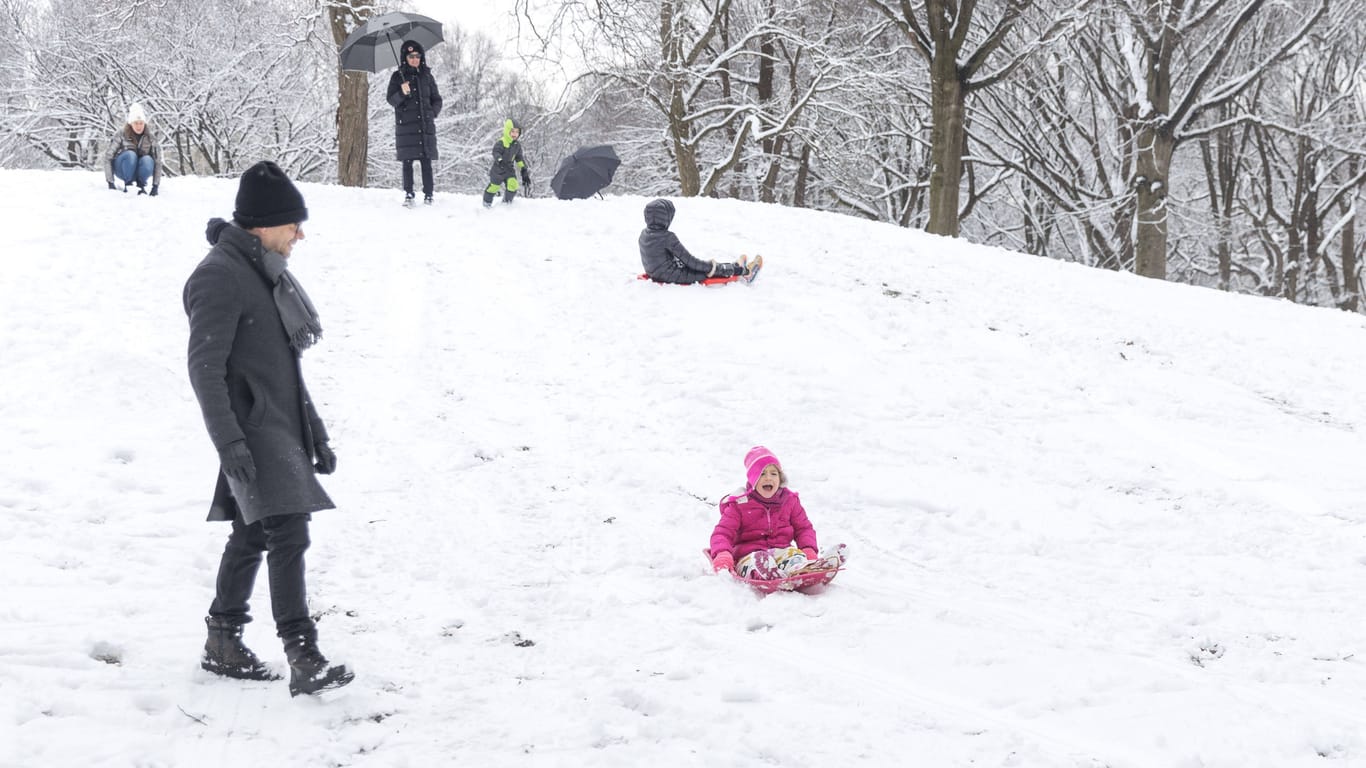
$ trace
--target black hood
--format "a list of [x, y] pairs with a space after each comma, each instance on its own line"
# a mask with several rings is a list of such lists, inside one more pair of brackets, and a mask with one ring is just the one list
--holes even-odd
[[646, 205], [644, 211], [644, 219], [648, 229], [655, 230], [667, 230], [671, 224], [675, 214], [675, 208], [672, 202], [666, 199], [656, 199]]

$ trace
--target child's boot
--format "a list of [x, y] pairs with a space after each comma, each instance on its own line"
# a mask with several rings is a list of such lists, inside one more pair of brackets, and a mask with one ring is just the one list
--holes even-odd
[[507, 190], [504, 194], [504, 198], [503, 202], [506, 204], [513, 202], [517, 192], [511, 190]]
[[753, 260], [746, 263], [742, 280], [747, 283], [752, 283], [759, 273], [763, 265], [763, 259], [762, 255], [757, 255]]
[[490, 208], [494, 199], [494, 194], [490, 191], [485, 191], [483, 195], [483, 206], [486, 208]]
[[808, 566], [808, 570], [831, 570], [843, 567], [847, 557], [847, 549], [845, 544], [841, 543], [836, 546], [833, 550], [829, 550]]

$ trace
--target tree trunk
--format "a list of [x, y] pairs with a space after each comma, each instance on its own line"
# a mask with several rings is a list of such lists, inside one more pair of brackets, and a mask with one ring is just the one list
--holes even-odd
[[1284, 273], [1285, 277], [1283, 285], [1282, 297], [1295, 303], [1299, 290], [1299, 280], [1304, 261], [1304, 244], [1296, 231], [1292, 227], [1290, 231], [1291, 238], [1287, 246]]
[[1136, 264], [1135, 271], [1138, 275], [1163, 280], [1166, 276], [1166, 266], [1168, 231], [1168, 209], [1166, 204], [1171, 160], [1174, 144], [1167, 130], [1154, 125], [1146, 125], [1137, 132], [1138, 152], [1136, 167], [1136, 205], [1134, 231]]
[[697, 161], [696, 147], [688, 141], [690, 126], [686, 118], [684, 102], [679, 86], [674, 86], [669, 117], [671, 124], [670, 134], [672, 142], [680, 185], [680, 195], [690, 197], [699, 195], [701, 191], [701, 176]]
[[[775, 97], [775, 62], [777, 53], [772, 34], [766, 33], [759, 38], [759, 69], [756, 87], [756, 98], [765, 109], [770, 107]], [[767, 136], [761, 142], [763, 156], [767, 165], [759, 185], [759, 201], [766, 203], [776, 202], [775, 187], [780, 165], [780, 155], [782, 151], [782, 134]], [[776, 16], [776, 0], [765, 0], [763, 12], [767, 21], [772, 23]]]
[[801, 150], [799, 162], [794, 183], [794, 192], [792, 202], [793, 207], [800, 208], [807, 208], [806, 194], [808, 177], [810, 172], [811, 158], [811, 146], [804, 143]]
[[339, 99], [337, 113], [338, 167], [338, 181], [342, 186], [366, 187], [368, 162], [368, 100], [369, 92], [366, 72], [339, 72], [338, 83]]
[[676, 0], [666, 0], [660, 3], [659, 16], [659, 34], [664, 75], [668, 83], [669, 96], [668, 105], [669, 137], [679, 179], [681, 195], [687, 197], [698, 196], [701, 192], [701, 174], [697, 164], [697, 148], [691, 141], [691, 124], [688, 119], [687, 106], [683, 93], [686, 65], [680, 31], [675, 26]]
[[[365, 187], [367, 179], [368, 155], [368, 114], [369, 94], [367, 73], [338, 69], [338, 106], [336, 115], [338, 180], [342, 186]], [[338, 51], [350, 32], [369, 18], [371, 6], [363, 0], [337, 0], [328, 6], [331, 31]]]
[[1360, 285], [1359, 266], [1357, 262], [1355, 235], [1355, 221], [1353, 217], [1344, 225], [1340, 233], [1342, 258], [1342, 282], [1344, 290], [1339, 303], [1340, 308], [1353, 312], [1358, 310], [1360, 303]]
[[933, 65], [932, 100], [931, 165], [929, 199], [929, 218], [926, 229], [928, 233], [955, 237], [959, 236], [959, 199], [963, 170], [964, 124], [966, 104], [966, 92], [958, 77], [955, 62], [951, 55], [937, 56]]
[[[1356, 218], [1353, 216], [1348, 218], [1340, 231], [1341, 269], [1341, 280], [1344, 290], [1339, 302], [1339, 307], [1356, 313], [1360, 305], [1360, 296], [1361, 284], [1356, 250], [1355, 225]], [[1338, 205], [1345, 217], [1355, 208], [1355, 196], [1351, 199], [1345, 199]], [[1348, 163], [1348, 177], [1355, 177], [1359, 171], [1360, 161], [1354, 157]]]

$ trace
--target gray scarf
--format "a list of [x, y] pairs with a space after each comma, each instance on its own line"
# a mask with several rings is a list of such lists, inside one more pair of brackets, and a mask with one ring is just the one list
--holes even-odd
[[288, 270], [284, 256], [264, 248], [262, 264], [267, 277], [273, 284], [273, 296], [291, 347], [298, 355], [321, 339], [322, 330], [317, 312], [303, 288]]

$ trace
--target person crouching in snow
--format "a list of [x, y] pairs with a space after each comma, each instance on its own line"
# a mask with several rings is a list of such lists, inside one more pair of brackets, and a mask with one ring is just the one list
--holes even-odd
[[816, 533], [796, 493], [787, 487], [787, 479], [776, 456], [764, 446], [755, 446], [745, 456], [747, 486], [741, 493], [724, 497], [720, 503], [721, 518], [711, 534], [710, 549], [714, 571], [729, 570], [745, 578], [768, 580], [783, 578], [807, 571], [826, 570], [840, 567], [844, 560], [844, 545], [839, 545], [834, 552], [823, 557], [819, 555]]
[[666, 199], [657, 199], [648, 203], [643, 210], [646, 227], [641, 233], [638, 240], [642, 264], [648, 277], [655, 282], [675, 284], [693, 284], [712, 278], [724, 278], [752, 280], [762, 266], [762, 255], [750, 263], [744, 255], [737, 263], [719, 263], [713, 260], [704, 261], [693, 256], [669, 228], [676, 212], [672, 202]]
[[[109, 190], [116, 190], [115, 177], [123, 182], [122, 192], [127, 192], [130, 184], [136, 183], [139, 195], [146, 194], [157, 197], [161, 172], [159, 141], [148, 128], [146, 112], [138, 103], [129, 106], [125, 125], [112, 136], [106, 159], [105, 174]], [[146, 188], [150, 181], [150, 192]]]
[[496, 194], [505, 187], [503, 194], [503, 203], [512, 203], [519, 188], [517, 175], [520, 169], [521, 182], [529, 188], [531, 182], [530, 175], [519, 140], [521, 128], [509, 117], [504, 123], [502, 136], [495, 140], [492, 150], [493, 161], [490, 172], [490, 183], [484, 192], [483, 203], [485, 207], [490, 207]]

